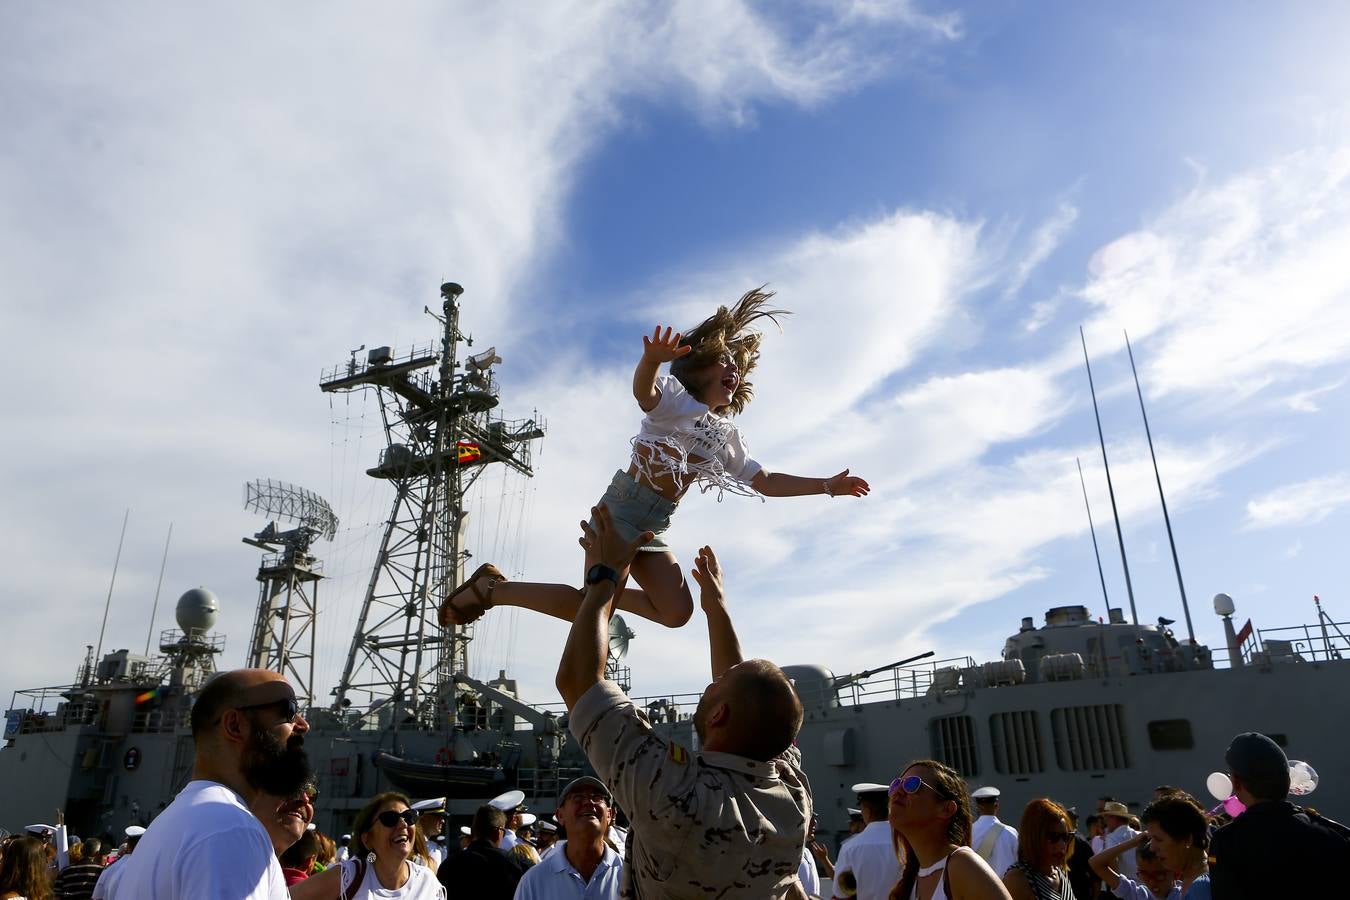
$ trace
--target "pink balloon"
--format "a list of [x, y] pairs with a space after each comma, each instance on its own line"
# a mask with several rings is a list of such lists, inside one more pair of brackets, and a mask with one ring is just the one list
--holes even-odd
[[1246, 809], [1245, 804], [1235, 796], [1230, 796], [1223, 804], [1225, 810], [1229, 816], [1235, 818], [1241, 815]]

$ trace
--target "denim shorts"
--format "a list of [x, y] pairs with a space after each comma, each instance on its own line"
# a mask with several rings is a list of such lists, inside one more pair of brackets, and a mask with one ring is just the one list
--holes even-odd
[[626, 540], [632, 541], [645, 531], [651, 531], [656, 535], [651, 541], [641, 547], [641, 551], [664, 552], [670, 549], [664, 538], [677, 504], [661, 495], [651, 488], [638, 482], [625, 471], [619, 469], [614, 476], [601, 501], [605, 504], [620, 535]]

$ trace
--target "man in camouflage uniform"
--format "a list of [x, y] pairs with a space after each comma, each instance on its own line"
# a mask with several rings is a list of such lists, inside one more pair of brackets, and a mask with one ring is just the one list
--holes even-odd
[[720, 567], [710, 547], [701, 549], [693, 575], [701, 590], [700, 604], [707, 618], [714, 680], [701, 697], [694, 719], [702, 751], [695, 753], [655, 735], [646, 717], [616, 685], [603, 679], [609, 616], [635, 554], [650, 532], [629, 543], [615, 532], [607, 509], [598, 507], [590, 525], [583, 525], [588, 567], [584, 597], [566, 644], [556, 682], [570, 712], [570, 729], [632, 823], [626, 846], [621, 897], [648, 900], [723, 897], [784, 898], [805, 896], [797, 877], [811, 811], [809, 787], [793, 743], [802, 720], [802, 707], [788, 679], [776, 665], [764, 660], [743, 660], [739, 642], [726, 609]]

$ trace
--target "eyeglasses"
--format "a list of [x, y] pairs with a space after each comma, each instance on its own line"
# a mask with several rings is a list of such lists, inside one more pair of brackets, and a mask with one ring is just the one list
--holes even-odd
[[1047, 840], [1052, 843], [1062, 843], [1066, 844], [1072, 841], [1072, 834], [1067, 832], [1059, 831], [1047, 833]]
[[265, 709], [277, 707], [284, 704], [285, 710], [285, 717], [280, 724], [285, 723], [293, 723], [299, 714], [299, 704], [297, 698], [292, 697], [260, 704], [237, 707], [240, 710], [246, 710]]
[[584, 803], [594, 802], [608, 806], [610, 802], [609, 796], [604, 794], [578, 791], [574, 791], [567, 796], [566, 800]]
[[888, 796], [893, 796], [902, 791], [906, 794], [911, 795], [915, 794], [926, 786], [940, 797], [944, 796], [941, 791], [923, 781], [921, 777], [916, 775], [898, 777], [890, 784]]
[[392, 810], [384, 810], [376, 816], [376, 821], [388, 828], [394, 828], [401, 819], [409, 828], [414, 827], [419, 817], [417, 812], [411, 809], [406, 809], [400, 812]]

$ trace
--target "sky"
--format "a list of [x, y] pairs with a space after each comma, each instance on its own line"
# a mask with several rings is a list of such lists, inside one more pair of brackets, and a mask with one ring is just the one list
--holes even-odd
[[[391, 494], [363, 473], [383, 446], [374, 396], [321, 394], [319, 374], [364, 347], [433, 341], [440, 283], [465, 285], [463, 322], [480, 347], [497, 347], [504, 414], [548, 420], [532, 481], [485, 473], [472, 499], [469, 548], [519, 580], [578, 582], [576, 523], [605, 488], [641, 418], [628, 387], [644, 333], [659, 322], [685, 328], [762, 283], [794, 314], [765, 335], [756, 396], [739, 423], [767, 469], [825, 478], [847, 467], [873, 485], [866, 499], [687, 497], [669, 539], [686, 566], [704, 543], [717, 549], [747, 654], [853, 673], [919, 653], [992, 660], [1023, 618], [1066, 604], [1106, 614], [1075, 459], [1081, 460], [1111, 606], [1129, 607], [1080, 343], [1088, 344], [1139, 620], [1184, 619], [1124, 339], [1133, 344], [1197, 639], [1223, 646], [1211, 596], [1223, 590], [1260, 629], [1314, 621], [1313, 594], [1336, 620], [1350, 619], [1341, 540], [1350, 517], [1350, 472], [1342, 450], [1350, 428], [1350, 67], [1343, 50], [1350, 12], [1343, 4], [982, 2], [561, 2], [546, 4], [28, 4], [0, 1], [0, 325], [8, 358], [0, 490], [5, 626], [0, 693], [68, 682], [101, 629], [124, 514], [131, 511], [101, 646], [141, 652], [151, 634], [172, 627], [175, 598], [200, 584], [220, 597], [225, 667], [243, 665], [257, 594], [258, 551], [240, 542], [266, 523], [241, 505], [245, 481], [280, 478], [327, 497], [343, 525], [322, 556], [317, 684], [321, 696], [339, 680]], [[472, 675], [510, 671], [526, 700], [556, 702], [552, 680], [567, 624], [500, 608], [478, 625]], [[629, 658], [635, 695], [699, 690], [706, 681], [706, 638], [698, 616], [680, 630], [637, 620]], [[151, 616], [169, 524], [173, 529], [156, 616]]]

